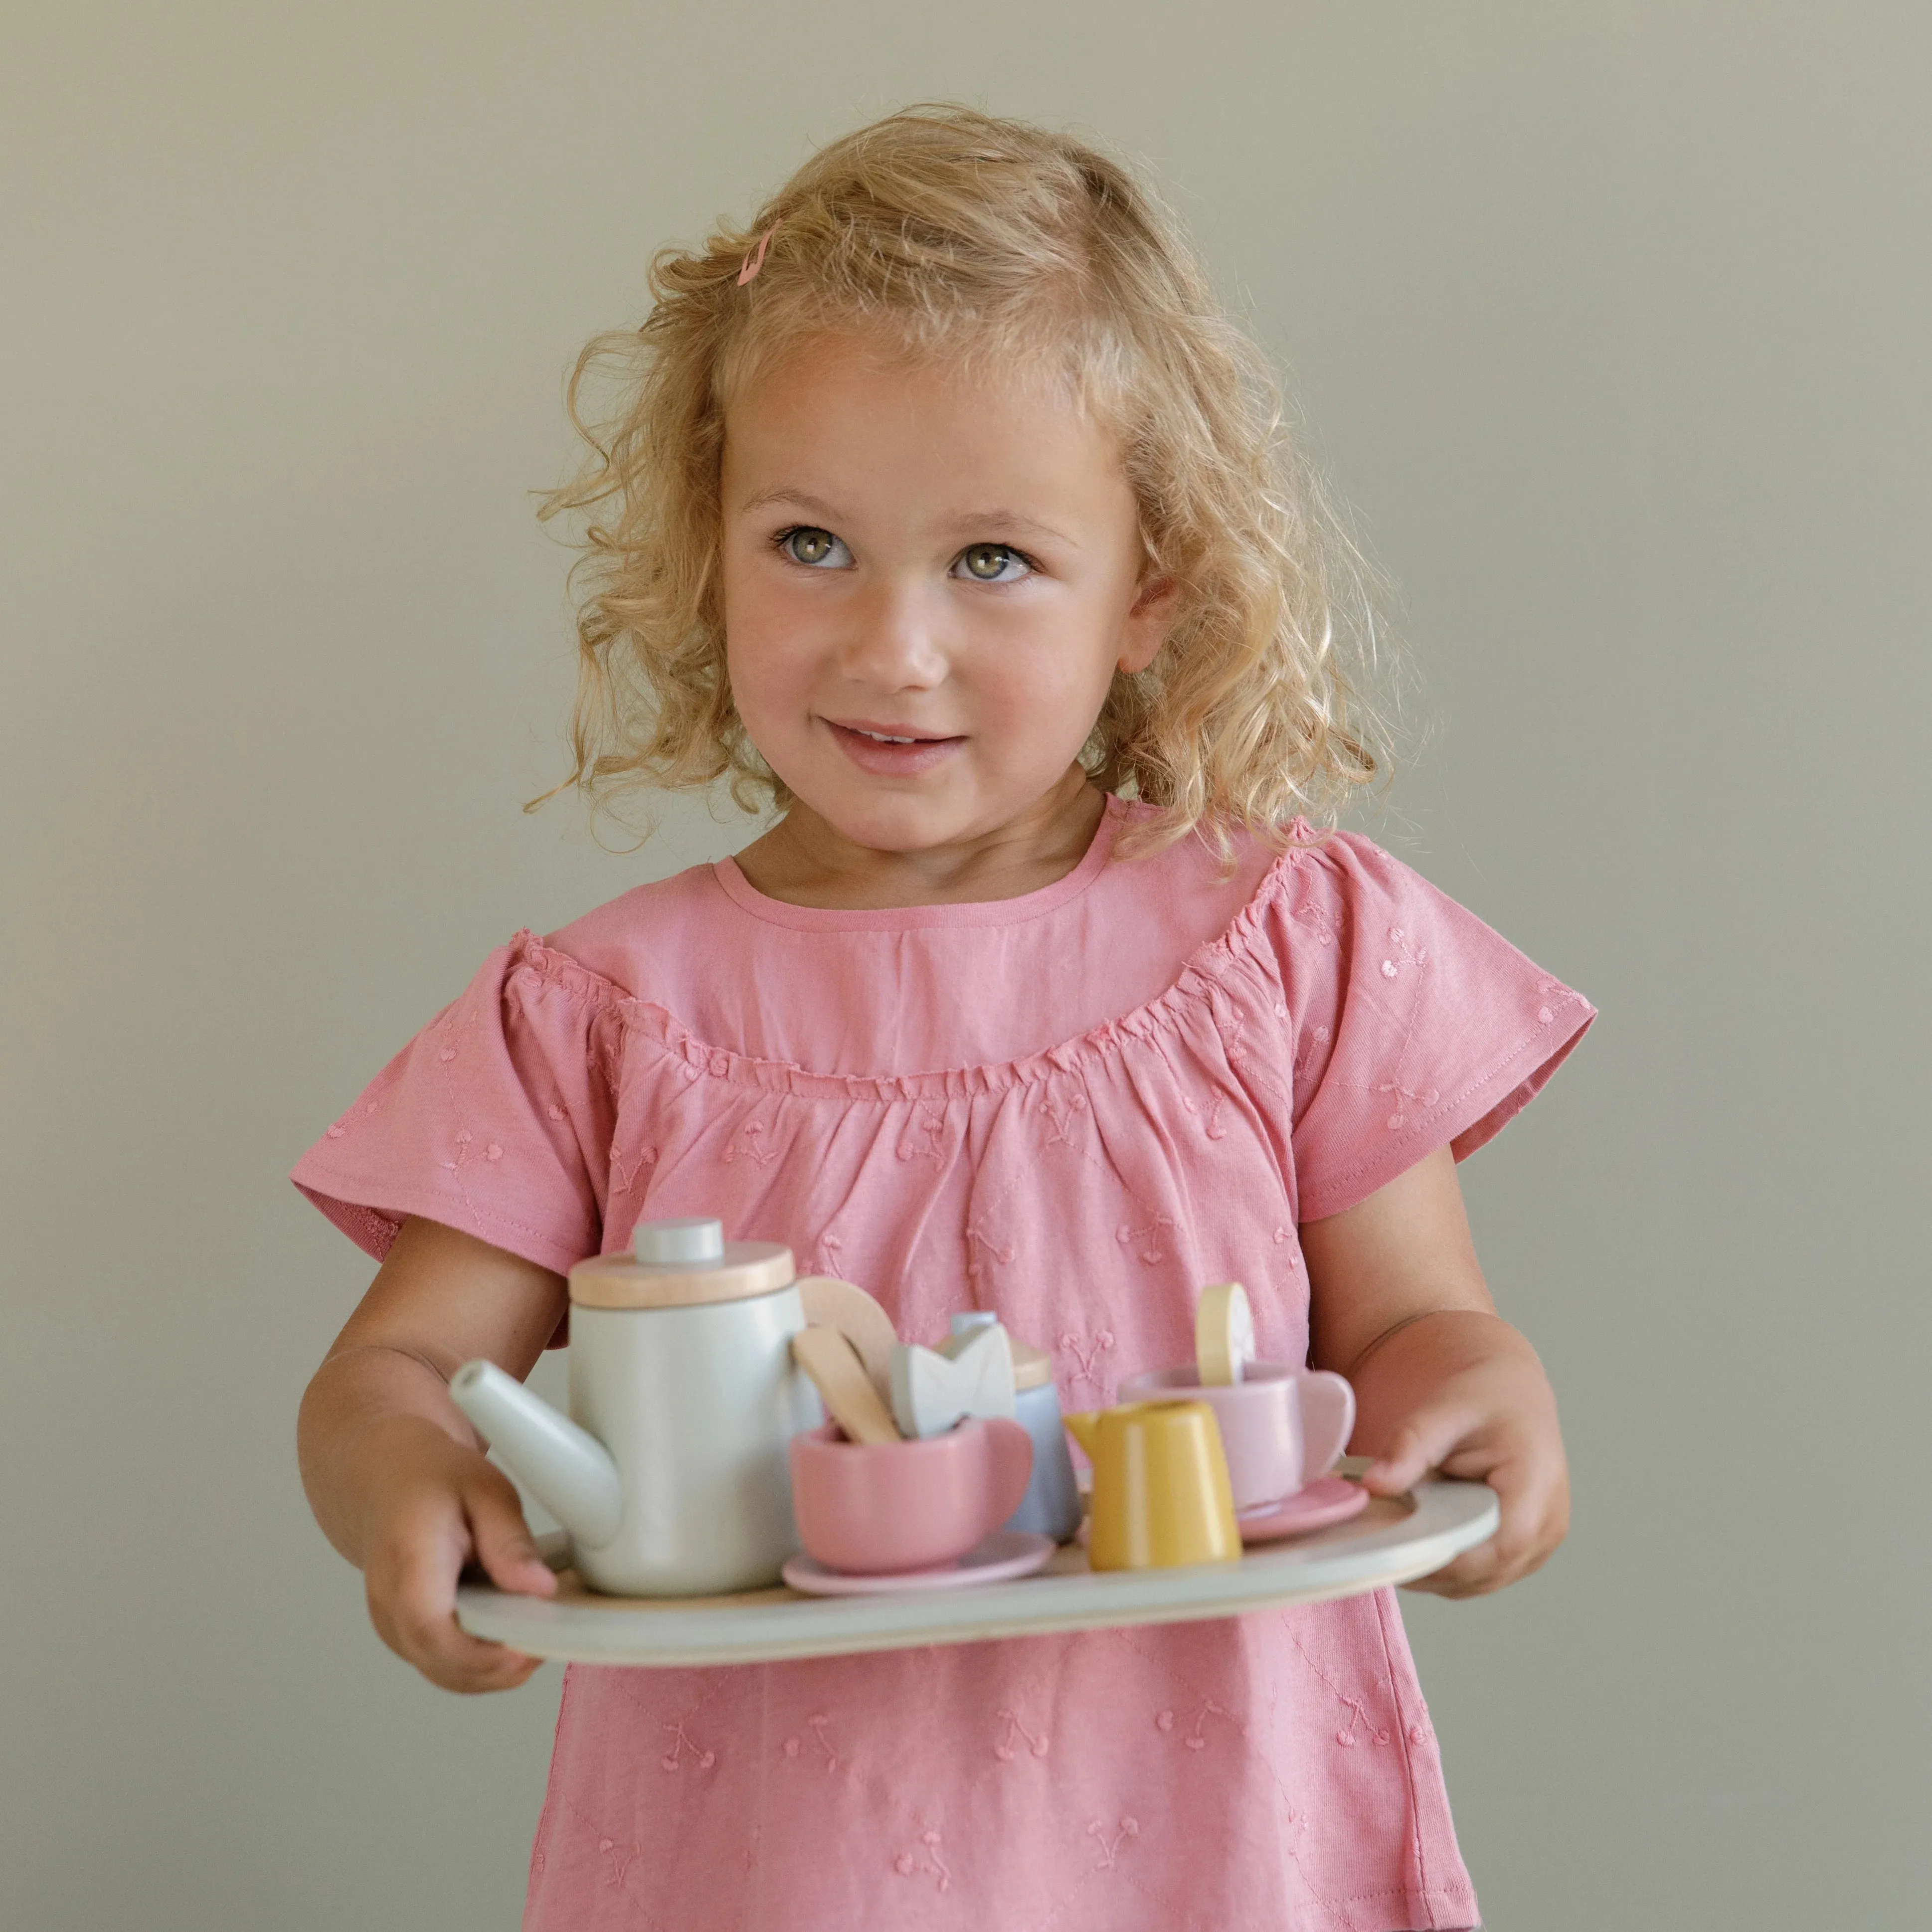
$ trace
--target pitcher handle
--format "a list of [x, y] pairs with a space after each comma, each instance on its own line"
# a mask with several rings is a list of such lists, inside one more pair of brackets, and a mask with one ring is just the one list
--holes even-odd
[[891, 1406], [890, 1374], [892, 1354], [898, 1339], [890, 1317], [874, 1298], [858, 1286], [832, 1276], [809, 1276], [800, 1279], [796, 1283], [807, 1325], [827, 1327], [837, 1330], [851, 1343], [883, 1401]]
[[1300, 1376], [1304, 1480], [1312, 1480], [1328, 1473], [1344, 1450], [1354, 1429], [1356, 1403], [1353, 1388], [1343, 1376], [1330, 1371], [1305, 1370]]

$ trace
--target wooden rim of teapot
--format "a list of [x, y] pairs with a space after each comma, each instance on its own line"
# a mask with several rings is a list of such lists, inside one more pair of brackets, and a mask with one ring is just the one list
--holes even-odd
[[794, 1258], [789, 1247], [770, 1243], [726, 1243], [722, 1264], [692, 1268], [640, 1265], [626, 1251], [601, 1256], [580, 1262], [568, 1274], [569, 1298], [573, 1306], [608, 1309], [653, 1309], [700, 1305], [754, 1298], [789, 1287], [796, 1279]]

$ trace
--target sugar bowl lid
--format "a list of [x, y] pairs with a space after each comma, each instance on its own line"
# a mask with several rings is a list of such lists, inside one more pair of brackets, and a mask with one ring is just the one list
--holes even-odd
[[[1047, 1385], [1053, 1379], [1050, 1356], [1036, 1347], [1009, 1336], [1016, 1393]], [[950, 1340], [954, 1346], [962, 1342], [981, 1329], [998, 1324], [998, 1316], [994, 1310], [975, 1310], [954, 1313], [950, 1318]], [[942, 1352], [951, 1352], [943, 1344]]]
[[790, 1286], [796, 1279], [795, 1259], [788, 1247], [770, 1243], [724, 1241], [721, 1222], [707, 1216], [639, 1222], [634, 1233], [632, 1252], [603, 1255], [579, 1263], [569, 1271], [569, 1296], [574, 1306], [614, 1309], [670, 1308], [750, 1298]]

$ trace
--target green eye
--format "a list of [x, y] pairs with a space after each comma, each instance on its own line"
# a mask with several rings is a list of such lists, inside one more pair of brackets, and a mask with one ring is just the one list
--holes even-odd
[[978, 544], [968, 548], [960, 558], [966, 574], [977, 581], [996, 581], [1004, 577], [1012, 566], [1024, 562], [1010, 547], [995, 544]]
[[829, 531], [817, 527], [800, 527], [787, 532], [780, 541], [780, 547], [793, 560], [808, 566], [820, 566], [837, 561], [837, 554], [843, 548], [838, 538]]

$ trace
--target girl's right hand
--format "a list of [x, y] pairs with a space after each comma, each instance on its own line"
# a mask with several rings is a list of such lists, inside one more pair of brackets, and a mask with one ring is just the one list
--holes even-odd
[[455, 1587], [465, 1564], [477, 1562], [500, 1590], [543, 1597], [554, 1594], [557, 1580], [537, 1552], [514, 1486], [478, 1450], [465, 1446], [423, 1417], [394, 1414], [370, 1424], [358, 1449], [368, 1475], [362, 1546], [369, 1613], [382, 1640], [433, 1683], [451, 1690], [476, 1693], [512, 1689], [525, 1682], [543, 1660], [464, 1633], [454, 1616]]
[[568, 1311], [566, 1286], [561, 1276], [443, 1225], [413, 1217], [404, 1222], [375, 1280], [312, 1379], [302, 1402], [297, 1437], [304, 1484], [319, 1523], [338, 1551], [365, 1572], [369, 1614], [384, 1642], [438, 1686], [464, 1692], [509, 1689], [527, 1680], [539, 1660], [466, 1635], [454, 1620], [454, 1591], [465, 1564], [476, 1561], [502, 1590], [543, 1597], [554, 1594], [556, 1580], [538, 1556], [512, 1483], [482, 1454], [481, 1439], [448, 1394], [448, 1378], [466, 1360], [488, 1359], [520, 1379], [528, 1373]]

